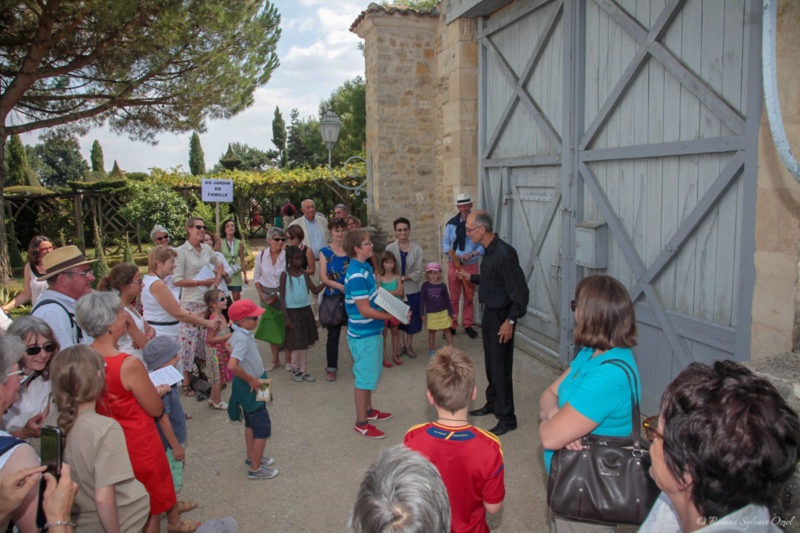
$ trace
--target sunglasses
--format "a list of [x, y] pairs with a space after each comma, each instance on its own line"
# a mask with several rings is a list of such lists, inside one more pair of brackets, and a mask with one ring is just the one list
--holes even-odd
[[162, 241], [169, 240], [169, 236], [161, 236], [156, 238], [157, 241]]
[[195, 225], [194, 228], [198, 230], [205, 230], [206, 228], [206, 226], [204, 225]]
[[657, 430], [659, 420], [659, 416], [653, 416], [644, 420], [642, 424], [645, 430], [645, 436], [649, 442], [653, 442], [656, 437], [660, 438], [664, 441], [664, 435]]
[[576, 299], [575, 301], [574, 299], [570, 301], [570, 308], [572, 312], [575, 312], [576, 310]]
[[39, 354], [43, 350], [48, 353], [52, 353], [56, 351], [56, 347], [55, 343], [48, 343], [43, 346], [33, 345], [35, 346], [30, 346], [25, 349], [25, 353], [30, 356], [34, 356]]
[[283, 242], [287, 240], [284, 238], [278, 237], [274, 237], [273, 240], [276, 241]]
[[245, 319], [252, 320], [259, 320], [259, 317], [257, 316], [247, 316], [249, 317], [245, 317]]
[[227, 300], [225, 296], [219, 298], [218, 297], [217, 302], [225, 302]]

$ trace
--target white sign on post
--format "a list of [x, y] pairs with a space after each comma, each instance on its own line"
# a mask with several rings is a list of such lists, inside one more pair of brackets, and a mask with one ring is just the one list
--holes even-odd
[[222, 202], [233, 203], [233, 180], [209, 179], [202, 179], [202, 202]]

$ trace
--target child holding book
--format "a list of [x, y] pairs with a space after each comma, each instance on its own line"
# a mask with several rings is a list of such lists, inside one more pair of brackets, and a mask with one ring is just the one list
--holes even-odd
[[211, 390], [207, 405], [215, 409], [222, 410], [227, 409], [228, 404], [220, 399], [221, 384], [224, 380], [222, 375], [227, 372], [230, 353], [227, 344], [231, 336], [228, 322], [223, 312], [227, 307], [227, 298], [222, 290], [216, 289], [210, 289], [204, 293], [204, 302], [206, 306], [204, 318], [213, 321], [213, 326], [206, 329], [205, 349], [206, 359], [206, 374], [211, 386]]
[[49, 366], [54, 399], [60, 413], [58, 422], [66, 439], [63, 461], [71, 466], [71, 478], [79, 485], [70, 517], [76, 524], [77, 531], [105, 530], [109, 532], [142, 531], [150, 513], [149, 497], [144, 485], [135, 478], [127, 450], [123, 429], [116, 420], [95, 413], [95, 401], [105, 386], [105, 361], [97, 351], [85, 345], [76, 345], [61, 351]]
[[316, 379], [307, 372], [307, 349], [319, 338], [314, 316], [312, 311], [309, 290], [316, 295], [324, 288], [324, 284], [314, 285], [307, 271], [303, 271], [304, 252], [296, 246], [287, 246], [286, 251], [286, 270], [280, 274], [280, 301], [282, 310], [285, 317], [285, 332], [284, 347], [290, 354], [294, 381], [299, 382], [305, 381], [312, 382]]
[[249, 299], [240, 299], [232, 304], [228, 313], [233, 323], [232, 327], [233, 333], [230, 341], [232, 348], [229, 367], [234, 376], [228, 410], [229, 418], [234, 421], [244, 420], [247, 455], [244, 463], [250, 467], [247, 475], [248, 479], [270, 479], [278, 475], [279, 470], [268, 468], [274, 462], [273, 458], [264, 458], [263, 454], [267, 439], [271, 434], [271, 424], [265, 402], [257, 400], [257, 394], [261, 387], [260, 379], [266, 379], [267, 375], [252, 332], [257, 328], [259, 317], [265, 310], [257, 306]]
[[455, 315], [451, 304], [447, 286], [441, 281], [441, 267], [437, 261], [426, 264], [426, 276], [428, 280], [421, 286], [420, 312], [422, 320], [428, 322], [429, 358], [435, 354], [435, 337], [437, 331], [444, 331], [447, 344], [453, 346], [452, 334], [450, 330], [451, 321]]
[[[403, 288], [402, 277], [398, 272], [396, 256], [391, 252], [387, 250], [381, 255], [378, 267], [378, 274], [376, 277], [381, 287], [400, 299], [403, 299]], [[393, 317], [385, 323], [383, 337], [384, 341], [383, 366], [388, 368], [393, 366], [393, 363], [398, 366], [403, 364], [399, 357], [399, 327], [400, 321]], [[392, 359], [390, 360], [388, 353], [388, 347], [386, 341], [387, 332], [391, 330], [392, 339]]]
[[[181, 489], [185, 452], [183, 446], [187, 440], [186, 415], [180, 402], [177, 383], [171, 385], [170, 392], [161, 397], [164, 404], [164, 413], [158, 421], [158, 431], [163, 445], [165, 449], [172, 474], [176, 494]], [[178, 342], [167, 336], [155, 336], [145, 347], [143, 351], [143, 361], [149, 373], [169, 366], [173, 366], [178, 362], [180, 346]], [[197, 505], [190, 502], [179, 502], [176, 506], [184, 512]]]
[[487, 513], [496, 513], [501, 509], [505, 494], [503, 453], [499, 440], [495, 435], [467, 423], [467, 409], [476, 396], [474, 364], [466, 354], [450, 346], [438, 350], [426, 369], [427, 398], [437, 411], [437, 421], [410, 428], [404, 439], [405, 446], [420, 453], [437, 467], [446, 486], [451, 508], [451, 531], [490, 532], [485, 518]]

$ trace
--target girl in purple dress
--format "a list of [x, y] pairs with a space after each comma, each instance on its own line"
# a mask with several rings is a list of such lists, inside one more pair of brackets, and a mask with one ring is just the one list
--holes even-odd
[[429, 262], [426, 267], [426, 276], [428, 280], [421, 286], [420, 309], [421, 319], [428, 324], [429, 358], [435, 354], [435, 342], [436, 332], [443, 330], [448, 345], [453, 346], [452, 334], [450, 330], [450, 325], [455, 314], [451, 304], [447, 287], [441, 280], [441, 267], [438, 262]]

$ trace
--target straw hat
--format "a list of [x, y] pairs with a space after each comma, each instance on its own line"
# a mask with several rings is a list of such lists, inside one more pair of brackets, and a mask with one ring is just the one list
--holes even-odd
[[88, 260], [76, 245], [69, 245], [62, 247], [56, 248], [43, 258], [43, 267], [46, 273], [36, 279], [41, 280], [46, 280], [56, 275], [78, 266], [95, 262], [97, 260]]
[[473, 203], [468, 193], [460, 193], [457, 197], [455, 204], [456, 205], [458, 206], [463, 205], [469, 204]]

